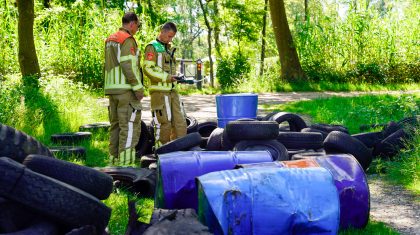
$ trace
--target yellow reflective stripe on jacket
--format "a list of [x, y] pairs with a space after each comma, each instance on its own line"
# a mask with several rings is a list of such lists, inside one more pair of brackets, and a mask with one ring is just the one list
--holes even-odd
[[[131, 64], [132, 70], [134, 74], [136, 81], [137, 79], [138, 85], [133, 86], [133, 90], [137, 90], [141, 88], [143, 88], [143, 86], [141, 82], [140, 73], [138, 66], [137, 67], [138, 61], [138, 56], [132, 55], [126, 55], [128, 56], [124, 56], [120, 57], [120, 61], [123, 62], [127, 61], [131, 61]], [[123, 76], [124, 76], [123, 72], [122, 75]]]
[[110, 88], [127, 88], [131, 89], [131, 85], [126, 83], [126, 79], [123, 73], [120, 71], [120, 67], [118, 66], [116, 67], [115, 67], [109, 71], [105, 71], [105, 89]]
[[162, 70], [160, 67], [156, 66], [156, 63], [153, 61], [146, 60], [144, 63], [144, 68], [148, 74], [152, 75], [151, 76], [159, 78], [165, 83], [168, 76], [168, 73]]
[[159, 83], [156, 85], [150, 85], [149, 87], [149, 91], [171, 91], [172, 89], [172, 85], [171, 83], [167, 84], [169, 83]]
[[132, 87], [132, 90], [135, 91], [143, 88], [143, 86], [140, 82], [138, 85]]

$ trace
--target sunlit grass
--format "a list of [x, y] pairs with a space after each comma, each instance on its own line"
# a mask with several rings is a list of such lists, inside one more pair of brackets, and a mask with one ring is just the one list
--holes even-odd
[[392, 120], [399, 120], [406, 116], [409, 116], [420, 113], [420, 94], [414, 94], [412, 95], [373, 95], [375, 96], [366, 95], [355, 97], [340, 97], [322, 98], [309, 101], [301, 101], [269, 106], [265, 105], [264, 108], [271, 111], [287, 111], [297, 113], [306, 114], [312, 117], [312, 122], [322, 123], [339, 124], [344, 125], [354, 134], [360, 132], [359, 127], [363, 124], [381, 124], [386, 123]]
[[391, 228], [390, 228], [385, 224], [384, 223], [370, 220], [366, 227], [363, 229], [349, 229], [342, 231], [339, 232], [340, 235], [369, 235], [373, 234], [378, 235], [396, 235], [401, 234]]
[[105, 204], [111, 208], [112, 208], [112, 212], [110, 222], [108, 225], [111, 234], [124, 234], [127, 227], [128, 219], [128, 200], [132, 200], [136, 201], [136, 208], [139, 215], [138, 221], [145, 223], [149, 223], [150, 221], [154, 206], [154, 200], [151, 198], [139, 198], [129, 192], [122, 190], [117, 190], [116, 192], [112, 193], [110, 197], [104, 201]]

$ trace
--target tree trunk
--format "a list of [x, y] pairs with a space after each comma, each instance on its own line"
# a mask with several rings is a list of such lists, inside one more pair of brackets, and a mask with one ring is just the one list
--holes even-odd
[[34, 41], [33, 31], [34, 17], [34, 0], [17, 0], [18, 11], [19, 15], [18, 24], [18, 34], [19, 46], [18, 53], [20, 68], [22, 76], [33, 76], [40, 77], [40, 69], [37, 57], [36, 52]]
[[309, 21], [308, 20], [309, 14], [308, 4], [309, 0], [304, 0], [304, 4], [305, 18], [305, 22]]
[[208, 52], [210, 68], [210, 86], [213, 87], [214, 87], [213, 67], [212, 54], [211, 36], [212, 32], [212, 28], [208, 19], [207, 12], [207, 11], [203, 4], [201, 0], [197, 0], [200, 4], [201, 9], [202, 9], [205, 22], [206, 25], [208, 30]]
[[262, 35], [262, 39], [261, 52], [260, 73], [259, 71], [260, 76], [262, 76], [264, 72], [264, 63], [265, 55], [266, 37], [266, 26], [267, 16], [268, 0], [265, 0], [264, 7], [263, 24]]
[[216, 0], [213, 1], [214, 5], [214, 30], [215, 46], [216, 52], [218, 57], [221, 57], [221, 52], [219, 38], [220, 34], [219, 17], [218, 1]]
[[279, 54], [281, 65], [281, 74], [282, 78], [289, 80], [306, 79], [306, 76], [304, 72], [301, 67], [297, 53], [288, 24], [283, 0], [270, 0], [270, 9], [272, 22]]

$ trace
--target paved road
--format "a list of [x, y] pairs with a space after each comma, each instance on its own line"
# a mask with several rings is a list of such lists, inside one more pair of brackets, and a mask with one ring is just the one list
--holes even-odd
[[[264, 110], [262, 106], [265, 105], [276, 104], [280, 104], [293, 101], [310, 100], [318, 98], [323, 98], [335, 96], [347, 97], [371, 94], [411, 94], [415, 93], [420, 94], [420, 90], [414, 90], [410, 91], [397, 91], [375, 92], [292, 92], [270, 93], [262, 93], [258, 94], [258, 115], [264, 116], [269, 111]], [[215, 100], [215, 95], [191, 95], [182, 97], [186, 112], [188, 116], [195, 117], [199, 123], [206, 121], [217, 121], [217, 116]], [[142, 102], [144, 109], [142, 113], [142, 119], [147, 122], [151, 121], [150, 104], [150, 97], [145, 97]], [[106, 106], [108, 102], [106, 98], [99, 101]]]

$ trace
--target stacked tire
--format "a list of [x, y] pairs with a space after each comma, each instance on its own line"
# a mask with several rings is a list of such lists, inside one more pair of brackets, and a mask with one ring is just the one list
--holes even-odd
[[[112, 191], [112, 178], [106, 174], [100, 172], [88, 167], [78, 165], [58, 159], [40, 155], [29, 155], [24, 160], [22, 164], [7, 157], [0, 157], [0, 195], [3, 199], [2, 204], [12, 209], [8, 210], [8, 216], [13, 219], [4, 224], [0, 223], [0, 233], [33, 234], [65, 234], [75, 229], [86, 227], [92, 228], [96, 234], [102, 234], [110, 220], [111, 209], [100, 201], [106, 199]], [[25, 211], [25, 215], [19, 219], [21, 211]]]

